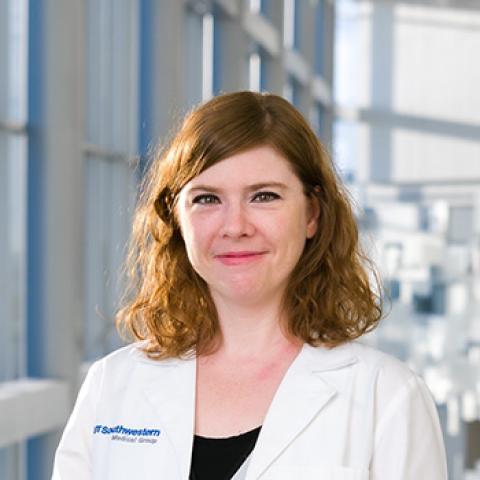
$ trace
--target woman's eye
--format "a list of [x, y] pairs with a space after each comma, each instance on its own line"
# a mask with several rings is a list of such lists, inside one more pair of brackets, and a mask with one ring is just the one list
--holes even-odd
[[197, 196], [193, 198], [192, 203], [203, 204], [214, 204], [219, 203], [219, 200], [217, 196], [210, 194], [203, 194]]
[[281, 197], [277, 194], [273, 192], [259, 192], [254, 195], [253, 200], [253, 201], [258, 202], [269, 202], [280, 198]]

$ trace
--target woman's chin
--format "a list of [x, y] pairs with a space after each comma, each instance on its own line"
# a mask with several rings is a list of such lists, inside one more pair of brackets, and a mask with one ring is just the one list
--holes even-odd
[[266, 285], [261, 285], [259, 282], [254, 284], [239, 284], [229, 285], [227, 289], [226, 286], [216, 291], [212, 291], [213, 296], [219, 295], [224, 301], [237, 304], [244, 306], [257, 305], [267, 302], [275, 297], [274, 293], [269, 289], [265, 289]]

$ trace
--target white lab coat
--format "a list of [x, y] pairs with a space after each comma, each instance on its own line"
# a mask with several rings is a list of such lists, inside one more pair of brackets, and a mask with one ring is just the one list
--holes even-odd
[[[246, 473], [246, 480], [447, 480], [445, 453], [436, 410], [430, 394], [423, 382], [403, 364], [390, 356], [356, 342], [352, 342], [332, 349], [316, 348], [305, 345], [290, 367], [278, 389], [266, 417]], [[136, 478], [144, 480], [188, 480], [194, 425], [195, 359], [150, 360], [141, 353], [137, 345], [131, 345], [109, 355], [92, 366], [83, 385], [57, 451], [52, 480], [118, 480]]]

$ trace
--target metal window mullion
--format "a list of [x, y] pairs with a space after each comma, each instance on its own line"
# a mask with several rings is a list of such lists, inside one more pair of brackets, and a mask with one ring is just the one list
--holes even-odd
[[130, 103], [130, 113], [128, 117], [130, 121], [128, 126], [130, 134], [130, 144], [128, 150], [130, 154], [136, 154], [139, 150], [139, 138], [138, 133], [140, 92], [139, 89], [140, 81], [139, 74], [141, 65], [140, 60], [140, 23], [141, 19], [139, 2], [135, 1], [131, 6], [131, 16], [130, 16], [132, 32], [131, 53], [131, 65], [129, 69], [130, 77], [130, 88], [131, 92]]
[[122, 206], [125, 202], [125, 194], [127, 193], [123, 187], [122, 181], [126, 171], [128, 172], [128, 166], [120, 164], [112, 164], [110, 167], [109, 183], [110, 201], [108, 205], [109, 210], [107, 214], [109, 225], [107, 233], [108, 238], [107, 243], [109, 247], [106, 252], [106, 262], [109, 274], [109, 285], [106, 289], [105, 301], [105, 305], [109, 321], [104, 324], [104, 328], [106, 340], [106, 348], [108, 345], [108, 335], [112, 331], [113, 325], [112, 321], [116, 305], [119, 299], [118, 281], [120, 273], [119, 268], [121, 261], [119, 258], [120, 243], [127, 238], [121, 230], [122, 220], [122, 216], [121, 212]]
[[111, 30], [108, 42], [112, 62], [111, 75], [111, 81], [112, 89], [110, 93], [110, 123], [111, 127], [108, 146], [125, 150], [125, 133], [122, 127], [126, 120], [126, 116], [125, 105], [127, 101], [128, 92], [124, 89], [126, 70], [124, 67], [125, 63], [128, 65], [128, 54], [127, 47], [130, 36], [130, 32], [125, 22], [125, 15], [121, 15], [125, 12], [126, 5], [124, 0], [118, 0], [112, 5], [111, 18], [112, 22], [110, 26]]
[[103, 86], [100, 71], [102, 63], [104, 46], [100, 34], [100, 26], [104, 16], [103, 12], [106, 2], [95, 2], [91, 0], [87, 2], [87, 23], [86, 28], [88, 33], [86, 41], [88, 46], [86, 67], [88, 75], [87, 86], [87, 104], [88, 106], [86, 119], [87, 127], [87, 138], [89, 142], [97, 142], [102, 135], [103, 130], [102, 125], [103, 111], [105, 108], [105, 103], [99, 100], [103, 97]]
[[315, 7], [315, 30], [314, 35], [315, 43], [315, 47], [314, 70], [317, 75], [323, 75], [324, 69], [324, 60], [325, 38], [325, 29], [324, 25], [325, 19], [325, 5], [323, 0], [320, 0]]
[[8, 59], [7, 71], [8, 71], [9, 96], [11, 103], [8, 107], [9, 118], [18, 122], [25, 121], [27, 114], [27, 103], [26, 98], [27, 82], [27, 4], [26, 0], [16, 0], [9, 3], [10, 7], [9, 15], [10, 19], [9, 32], [11, 43], [9, 50], [10, 55]]
[[195, 104], [202, 100], [202, 81], [204, 76], [203, 71], [203, 64], [202, 60], [203, 52], [203, 30], [202, 26], [203, 20], [203, 16], [194, 11], [192, 8], [187, 8], [185, 13], [186, 39], [187, 45], [185, 61], [187, 96], [187, 104]]
[[0, 345], [3, 358], [1, 364], [0, 378], [11, 379], [25, 374], [25, 360], [26, 356], [24, 340], [25, 318], [24, 306], [25, 292], [25, 241], [26, 229], [25, 225], [26, 207], [26, 161], [25, 136], [16, 131], [2, 130], [0, 134], [0, 186], [0, 218], [5, 227], [5, 235], [0, 236], [0, 251], [4, 257], [2, 261], [3, 268], [0, 274], [0, 281], [2, 296], [0, 304], [0, 318], [4, 321], [2, 338]]
[[14, 259], [13, 269], [11, 282], [16, 285], [16, 294], [13, 300], [13, 313], [16, 320], [16, 332], [18, 340], [17, 363], [17, 375], [26, 375], [26, 327], [25, 323], [26, 313], [25, 305], [26, 291], [26, 234], [27, 230], [26, 219], [27, 197], [27, 154], [26, 137], [14, 136], [11, 140], [10, 147], [11, 158], [17, 159], [11, 165], [12, 170], [9, 181], [9, 186], [11, 186], [9, 204], [13, 205], [16, 201], [18, 213], [12, 211], [12, 216], [15, 215], [15, 220], [10, 231], [10, 242], [14, 249], [13, 253]]
[[103, 187], [96, 169], [98, 160], [93, 157], [86, 157], [86, 197], [85, 201], [86, 215], [85, 231], [86, 247], [86, 261], [85, 294], [85, 311], [86, 319], [85, 324], [84, 347], [84, 357], [94, 356], [95, 349], [94, 340], [96, 337], [96, 327], [98, 323], [96, 320], [96, 308], [98, 304], [98, 299], [101, 295], [99, 277], [97, 270], [101, 267], [101, 258], [98, 257], [98, 253], [102, 249], [98, 249], [99, 241], [99, 237], [101, 234], [101, 222], [98, 220], [100, 211], [97, 207], [96, 195], [102, 191]]
[[284, 41], [284, 47], [292, 50], [295, 46], [295, 0], [284, 0], [284, 23], [283, 27]]
[[249, 72], [249, 89], [255, 91], [261, 91], [262, 80], [261, 77], [261, 66], [262, 60], [257, 47], [249, 56], [248, 64]]
[[[9, 350], [13, 343], [9, 335], [11, 329], [6, 326], [6, 322], [10, 323], [11, 319], [9, 313], [11, 283], [9, 277], [9, 272], [11, 260], [9, 252], [8, 235], [0, 235], [0, 250], [2, 257], [2, 268], [0, 271], [0, 287], [1, 291], [0, 312], [0, 317], [2, 320], [2, 334], [0, 338], [0, 363], [1, 367], [0, 374], [0, 378], [6, 379], [10, 378], [10, 369], [8, 365], [10, 362]], [[0, 133], [0, 218], [3, 224], [8, 226], [5, 230], [7, 233], [10, 220], [8, 198], [8, 184], [4, 185], [9, 176], [9, 159], [7, 154], [8, 148], [8, 135]]]
[[139, 20], [138, 11], [138, 1], [130, 1], [127, 5], [124, 12], [126, 28], [129, 33], [128, 37], [123, 39], [126, 52], [126, 61], [123, 66], [126, 97], [124, 128], [125, 149], [130, 153], [137, 151], [136, 145], [137, 129], [137, 115], [138, 95], [136, 78], [138, 74], [139, 67], [138, 60], [138, 24]]
[[112, 148], [113, 144], [111, 136], [112, 91], [111, 86], [112, 76], [116, 73], [113, 72], [114, 62], [113, 54], [111, 46], [112, 28], [113, 21], [112, 16], [112, 1], [108, 0], [100, 3], [94, 2], [92, 3], [99, 6], [98, 19], [98, 24], [95, 33], [99, 47], [97, 52], [93, 52], [92, 55], [97, 61], [95, 65], [96, 69], [95, 74], [98, 84], [98, 92], [99, 114], [98, 118], [99, 124], [99, 128], [96, 141], [106, 148]]
[[[9, 64], [9, 21], [8, 8], [9, 2], [3, 1], [0, 4], [0, 65], [5, 66]], [[8, 69], [4, 67], [0, 69], [0, 119], [8, 119], [8, 95], [9, 91], [8, 84]]]
[[108, 162], [102, 161], [99, 163], [100, 173], [99, 175], [101, 184], [100, 193], [103, 197], [99, 203], [98, 207], [99, 219], [100, 245], [101, 249], [99, 254], [102, 271], [99, 277], [100, 282], [99, 289], [101, 293], [100, 300], [100, 318], [98, 324], [98, 329], [96, 339], [97, 349], [97, 354], [103, 355], [108, 352], [108, 338], [107, 333], [110, 325], [109, 296], [109, 285], [112, 279], [112, 274], [109, 260], [113, 233], [112, 230], [111, 196], [112, 192], [113, 174], [112, 170], [117, 162]]
[[209, 100], [213, 94], [214, 86], [215, 50], [215, 24], [213, 14], [209, 12], [203, 15], [202, 22], [202, 100]]

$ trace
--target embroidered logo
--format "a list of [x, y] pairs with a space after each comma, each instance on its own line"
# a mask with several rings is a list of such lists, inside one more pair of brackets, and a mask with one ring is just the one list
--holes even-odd
[[161, 430], [157, 429], [139, 428], [128, 428], [123, 425], [117, 425], [114, 427], [110, 427], [106, 425], [96, 424], [93, 430], [93, 435], [101, 435], [110, 436], [112, 441], [119, 441], [133, 443], [148, 443], [153, 444], [157, 442], [157, 437], [160, 437]]

